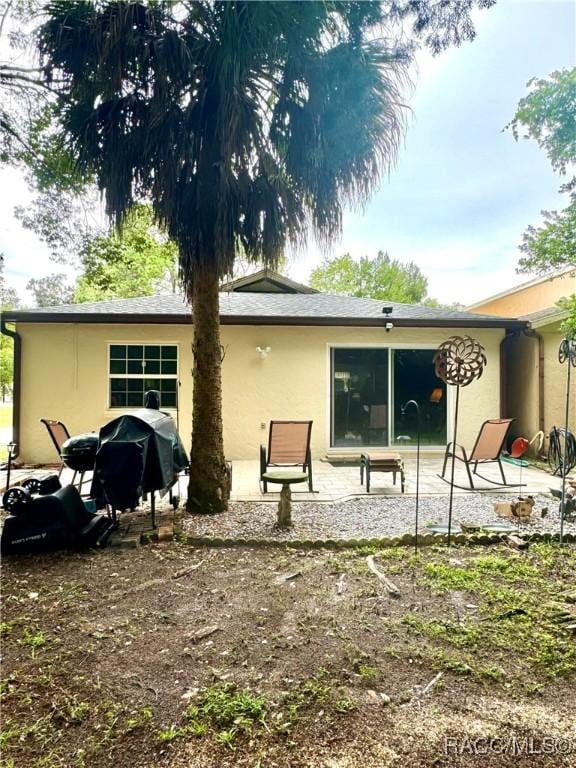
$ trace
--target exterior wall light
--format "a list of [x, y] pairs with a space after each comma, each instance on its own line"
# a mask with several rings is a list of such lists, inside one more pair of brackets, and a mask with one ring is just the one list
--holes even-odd
[[384, 327], [385, 327], [386, 332], [390, 332], [394, 327], [394, 324], [391, 322], [386, 322]]
[[265, 359], [271, 351], [271, 347], [269, 346], [263, 347], [257, 346], [256, 350], [260, 356], [261, 359]]

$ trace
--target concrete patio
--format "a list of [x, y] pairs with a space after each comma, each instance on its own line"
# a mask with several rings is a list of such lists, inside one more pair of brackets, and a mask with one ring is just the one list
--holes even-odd
[[[314, 493], [309, 493], [305, 483], [291, 487], [294, 501], [332, 502], [352, 497], [366, 496], [366, 487], [360, 483], [359, 461], [340, 463], [333, 461], [320, 460], [313, 462], [313, 477]], [[550, 487], [560, 488], [560, 479], [533, 467], [523, 467], [520, 481], [520, 467], [503, 462], [507, 483], [523, 483], [522, 488], [516, 487], [503, 488], [485, 481], [480, 478], [474, 479], [476, 490], [455, 488], [455, 494], [469, 494], [474, 492], [524, 494], [549, 494]], [[278, 501], [280, 486], [269, 486], [269, 493], [263, 494], [259, 482], [259, 463], [255, 460], [233, 461], [233, 481], [231, 501]], [[448, 495], [450, 486], [438, 476], [442, 469], [443, 453], [421, 455], [419, 491], [421, 495]], [[372, 471], [370, 496], [401, 495], [399, 476], [393, 486], [392, 475]], [[404, 458], [406, 478], [406, 495], [416, 494], [416, 454], [406, 454]], [[485, 477], [497, 482], [501, 479], [497, 465], [490, 464], [479, 468]], [[461, 462], [456, 462], [455, 473], [455, 484], [468, 486], [466, 473]], [[450, 477], [450, 463], [445, 476]]]
[[[352, 461], [343, 462], [318, 460], [313, 462], [313, 475], [314, 493], [308, 492], [306, 483], [292, 487], [293, 500], [299, 502], [332, 502], [354, 497], [367, 497], [365, 485], [360, 484], [359, 462]], [[475, 491], [469, 490], [465, 470], [460, 462], [456, 462], [455, 483], [467, 488], [455, 487], [454, 493], [458, 495], [474, 493], [507, 494], [548, 494], [551, 487], [560, 488], [560, 479], [533, 467], [521, 467], [503, 462], [504, 469], [508, 483], [523, 483], [522, 487], [501, 487], [475, 477]], [[233, 481], [231, 501], [240, 502], [270, 501], [278, 503], [280, 486], [269, 485], [269, 493], [263, 494], [259, 481], [259, 462], [255, 460], [233, 460]], [[419, 491], [421, 495], [448, 495], [450, 486], [438, 476], [442, 469], [443, 453], [429, 454], [421, 455]], [[400, 478], [393, 484], [392, 475], [372, 471], [370, 496], [401, 496]], [[12, 469], [10, 484], [15, 485], [29, 477], [38, 476], [58, 469], [53, 466]], [[405, 454], [406, 495], [413, 495], [416, 491], [416, 454]], [[479, 468], [484, 476], [498, 482], [500, 477], [497, 465], [490, 464]], [[71, 482], [73, 472], [65, 468], [60, 481], [64, 485]], [[179, 478], [179, 495], [184, 498], [186, 491], [187, 477]], [[7, 474], [3, 471], [0, 492], [4, 489]], [[90, 483], [85, 481], [82, 495], [89, 493]], [[450, 477], [450, 464], [445, 475]]]

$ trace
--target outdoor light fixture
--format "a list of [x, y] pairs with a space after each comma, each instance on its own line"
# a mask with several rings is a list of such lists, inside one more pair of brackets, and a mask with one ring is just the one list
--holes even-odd
[[382, 309], [382, 313], [388, 316], [393, 313], [393, 306], [384, 306]]
[[256, 350], [260, 356], [261, 359], [265, 359], [271, 351], [271, 347], [269, 346], [263, 347], [257, 346]]
[[386, 322], [385, 324], [385, 328], [386, 332], [390, 332], [394, 327], [394, 324], [391, 322]]

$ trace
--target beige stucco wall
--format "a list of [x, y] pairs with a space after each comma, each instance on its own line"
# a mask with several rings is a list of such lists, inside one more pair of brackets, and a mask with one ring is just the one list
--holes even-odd
[[576, 273], [572, 272], [539, 282], [538, 284], [521, 287], [514, 291], [502, 296], [489, 299], [469, 309], [472, 313], [494, 315], [504, 317], [519, 317], [545, 309], [553, 307], [560, 298], [576, 293]]
[[[558, 323], [551, 325], [538, 329], [544, 340], [544, 359], [545, 393], [544, 403], [545, 431], [549, 432], [553, 426], [565, 426], [566, 393], [567, 375], [567, 363], [561, 365], [558, 360], [559, 346], [563, 336]], [[569, 429], [576, 434], [576, 369], [571, 368], [571, 399], [569, 413]]]
[[[516, 419], [512, 431], [513, 436], [523, 436], [530, 438], [539, 430], [539, 412], [538, 405], [540, 369], [539, 360], [539, 346], [536, 338], [519, 335], [506, 343], [506, 354], [508, 389], [508, 413]], [[563, 336], [558, 322], [538, 329], [544, 344], [544, 430], [547, 435], [554, 426], [565, 427], [567, 364], [561, 365], [558, 360], [558, 349]], [[572, 369], [571, 399], [569, 413], [569, 429], [576, 434], [576, 371]]]
[[538, 344], [536, 339], [523, 335], [514, 337], [505, 343], [505, 351], [507, 371], [507, 390], [508, 388], [506, 415], [515, 419], [511, 432], [512, 437], [527, 436], [529, 440], [539, 429], [538, 391], [539, 361]]
[[[226, 456], [231, 459], [257, 458], [259, 442], [266, 440], [269, 419], [313, 419], [312, 450], [315, 459], [325, 455], [329, 447], [329, 345], [435, 347], [453, 333], [470, 333], [486, 347], [488, 362], [483, 378], [462, 390], [459, 442], [472, 443], [484, 418], [498, 417], [500, 411], [499, 344], [504, 332], [499, 330], [395, 329], [388, 335], [379, 328], [222, 326], [222, 342], [226, 351], [223, 367], [223, 410]], [[20, 324], [23, 357], [22, 380], [21, 459], [31, 462], [54, 461], [54, 452], [44, 427], [38, 420], [43, 417], [63, 420], [72, 434], [97, 429], [123, 411], [107, 409], [107, 343], [175, 343], [179, 346], [180, 398], [180, 431], [186, 446], [190, 441], [192, 384], [191, 326], [157, 325]], [[269, 356], [262, 360], [256, 351], [256, 346], [271, 347]]]

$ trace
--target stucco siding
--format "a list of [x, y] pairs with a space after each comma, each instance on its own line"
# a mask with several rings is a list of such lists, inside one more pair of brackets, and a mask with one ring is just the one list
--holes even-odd
[[553, 307], [560, 298], [576, 293], [576, 274], [568, 273], [533, 284], [518, 288], [503, 295], [489, 298], [485, 302], [479, 303], [470, 308], [470, 312], [505, 317], [521, 317], [542, 310]]
[[537, 339], [523, 335], [514, 339], [506, 344], [507, 354], [507, 415], [515, 419], [511, 433], [514, 437], [525, 436], [529, 438], [539, 430], [539, 416], [538, 405], [539, 389], [538, 385], [539, 377], [539, 356]]
[[[557, 324], [553, 327], [549, 327], [539, 330], [544, 340], [545, 399], [544, 408], [546, 433], [550, 431], [553, 426], [565, 426], [566, 393], [567, 375], [567, 363], [561, 365], [558, 360], [559, 346], [563, 336]], [[572, 368], [571, 375], [571, 394], [569, 426], [570, 430], [576, 434], [576, 369]]]
[[[329, 448], [329, 350], [331, 345], [347, 345], [434, 347], [451, 335], [469, 333], [486, 347], [488, 362], [483, 378], [462, 390], [459, 442], [472, 444], [482, 421], [500, 414], [499, 344], [503, 336], [502, 330], [394, 329], [389, 335], [378, 328], [250, 326], [222, 326], [222, 343], [225, 350], [223, 365], [223, 407], [225, 450], [229, 459], [256, 458], [259, 444], [266, 439], [270, 419], [313, 419], [312, 450], [315, 459], [325, 455]], [[176, 343], [179, 350], [180, 407], [179, 411], [180, 431], [186, 447], [190, 443], [192, 383], [191, 325], [146, 325], [49, 324], [19, 324], [23, 351], [21, 436], [20, 459], [39, 463], [54, 460], [54, 451], [40, 418], [62, 419], [72, 434], [98, 429], [124, 410], [108, 408], [107, 352], [109, 343]], [[271, 348], [269, 355], [263, 360], [256, 351], [257, 346]]]

